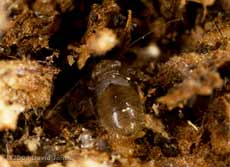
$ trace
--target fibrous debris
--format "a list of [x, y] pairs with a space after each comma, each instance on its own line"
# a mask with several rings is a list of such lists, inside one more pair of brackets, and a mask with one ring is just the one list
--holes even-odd
[[[79, 54], [80, 52], [79, 56], [78, 61], [77, 61], [79, 69], [83, 68], [87, 60], [90, 56], [95, 55], [99, 56], [103, 55], [114, 47], [118, 44], [118, 40], [116, 34], [111, 30], [107, 28], [103, 28], [103, 29], [98, 30], [88, 38], [85, 45], [81, 45], [81, 47], [74, 50], [78, 50]], [[70, 46], [69, 49], [74, 48]]]
[[158, 102], [165, 104], [171, 109], [179, 106], [182, 107], [192, 97], [199, 95], [206, 96], [211, 95], [214, 90], [222, 87], [223, 81], [218, 71], [220, 69], [224, 66], [229, 63], [230, 59], [229, 58], [229, 52], [221, 50], [217, 50], [209, 54], [200, 54], [188, 53], [184, 55], [176, 57], [171, 58], [170, 60], [160, 67], [160, 71], [156, 79], [156, 83], [163, 83], [162, 86], [164, 88], [170, 88], [168, 94], [158, 99]]
[[[230, 57], [229, 50], [230, 28], [229, 15], [229, 0], [156, 0], [152, 1], [144, 0], [88, 0], [5, 0], [0, 3], [0, 59], [0, 131], [0, 150], [2, 165], [14, 167], [34, 166], [39, 167], [64, 167], [87, 166], [114, 167], [135, 167], [190, 166], [192, 167], [225, 166], [230, 165], [229, 128]], [[58, 71], [54, 66], [61, 70], [56, 81], [52, 82]], [[52, 157], [49, 161], [38, 159]]]
[[1, 116], [1, 121], [0, 128], [1, 130], [6, 129], [16, 129], [17, 117], [19, 113], [33, 108], [46, 107], [50, 104], [50, 100], [52, 93], [52, 85], [54, 77], [58, 72], [58, 70], [52, 67], [48, 67], [43, 65], [38, 64], [36, 61], [32, 61], [26, 60], [24, 61], [17, 60], [13, 61], [0, 61], [0, 74], [1, 78], [0, 83], [1, 94], [0, 92]]
[[195, 69], [190, 78], [184, 80], [182, 83], [177, 86], [176, 86], [170, 91], [169, 91], [167, 95], [159, 98], [158, 101], [159, 102], [167, 105], [169, 109], [172, 109], [176, 107], [183, 107], [191, 97], [198, 95], [200, 95], [207, 96], [212, 94], [213, 90], [217, 88], [221, 88], [223, 82], [220, 77], [218, 73], [214, 72], [211, 72], [206, 69], [202, 68], [198, 68], [196, 71]]
[[194, 53], [187, 53], [180, 55], [171, 57], [167, 62], [163, 64], [159, 67], [159, 71], [155, 77], [154, 76], [153, 84], [155, 84], [160, 87], [166, 89], [173, 87], [174, 85], [179, 83], [181, 82], [191, 74], [196, 67], [197, 69], [197, 65], [205, 61], [205, 56]]
[[94, 4], [89, 15], [88, 26], [87, 30], [84, 35], [81, 42], [82, 44], [78, 47], [74, 45], [69, 45], [68, 49], [75, 51], [75, 52], [78, 56], [78, 60], [77, 62], [79, 69], [83, 68], [88, 58], [94, 55], [98, 55], [99, 56], [103, 55], [117, 45], [119, 40], [116, 33], [114, 30], [107, 28], [110, 21], [111, 17], [114, 13], [118, 13], [119, 12], [119, 8], [117, 4], [113, 1], [105, 1], [101, 4], [103, 5]]
[[15, 45], [20, 49], [25, 48], [25, 50], [29, 48], [33, 49], [33, 51], [38, 50], [42, 48], [48, 48], [49, 46], [49, 39], [52, 34], [54, 34], [58, 26], [57, 12], [56, 15], [54, 15], [48, 16], [50, 15], [36, 15], [32, 12], [28, 10], [25, 10], [25, 11], [16, 16], [16, 18], [12, 20], [11, 18], [10, 22], [11, 20], [11, 28], [6, 31], [3, 36], [1, 40], [1, 45], [8, 47]]
[[204, 28], [198, 25], [194, 27], [191, 31], [183, 35], [182, 36], [181, 43], [183, 50], [188, 51], [194, 51], [203, 53], [204, 52], [208, 52], [213, 51], [217, 49], [229, 50], [229, 44], [230, 24], [228, 19], [225, 20], [222, 18], [217, 17], [217, 18], [211, 21], [205, 23]]
[[94, 151], [90, 151], [84, 150], [86, 151], [81, 152], [77, 150], [73, 150], [66, 153], [65, 156], [68, 160], [69, 159], [71, 160], [66, 162], [66, 167], [73, 167], [77, 166], [86, 167], [92, 166], [97, 167], [112, 167], [112, 162], [109, 158], [109, 157], [106, 153], [102, 153]]
[[212, 149], [215, 153], [220, 154], [225, 154], [230, 153], [230, 130], [229, 132], [230, 124], [230, 113], [229, 94], [225, 94], [224, 96], [218, 97], [214, 99], [212, 103], [208, 106], [208, 110], [205, 114], [205, 117], [204, 126], [210, 133], [210, 137]]

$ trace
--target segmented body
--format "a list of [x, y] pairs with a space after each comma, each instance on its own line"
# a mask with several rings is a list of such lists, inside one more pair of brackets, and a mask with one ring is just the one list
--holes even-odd
[[141, 128], [143, 119], [143, 107], [136, 91], [130, 84], [126, 79], [125, 76], [120, 73], [121, 63], [118, 61], [104, 60], [95, 66], [92, 75], [93, 80], [95, 85], [96, 97], [97, 97], [96, 101], [97, 113], [99, 117], [100, 121], [102, 125], [107, 131], [125, 136], [129, 136], [134, 134], [138, 132]]

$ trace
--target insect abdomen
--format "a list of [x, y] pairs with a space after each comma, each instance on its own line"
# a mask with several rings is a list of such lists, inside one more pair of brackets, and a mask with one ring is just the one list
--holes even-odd
[[[132, 135], [139, 131], [141, 129], [143, 114], [143, 107], [141, 103], [138, 95], [136, 91], [129, 83], [124, 76], [119, 73], [120, 66], [114, 65], [114, 68], [110, 68], [113, 66], [112, 63], [118, 63], [118, 61], [112, 62], [114, 61], [104, 61], [109, 67], [107, 71], [104, 63], [102, 73], [98, 73], [98, 75], [94, 76], [96, 85], [96, 94], [97, 98], [96, 103], [98, 116], [102, 125], [107, 131], [118, 134], [127, 136]], [[96, 69], [97, 72], [101, 70]], [[99, 66], [96, 67], [102, 67], [100, 64]]]

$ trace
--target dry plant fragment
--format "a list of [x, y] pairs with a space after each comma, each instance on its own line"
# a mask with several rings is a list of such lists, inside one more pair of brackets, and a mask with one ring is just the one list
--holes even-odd
[[169, 110], [179, 106], [183, 106], [190, 98], [196, 95], [202, 95], [206, 96], [212, 94], [213, 89], [222, 87], [223, 82], [218, 73], [213, 71], [209, 71], [209, 70], [202, 67], [198, 68], [198, 70], [197, 68], [189, 78], [184, 80], [182, 83], [175, 87], [165, 96], [159, 98], [158, 101], [159, 102], [168, 106]]
[[50, 164], [45, 167], [65, 167], [60, 163], [53, 163], [55, 164]]
[[8, 18], [8, 13], [6, 9], [6, 1], [0, 1], [0, 35], [2, 35], [2, 33], [10, 27], [10, 22]]
[[190, 1], [202, 4], [204, 9], [203, 13], [203, 17], [202, 20], [204, 20], [207, 14], [207, 6], [210, 6], [214, 4], [215, 0], [187, 0]]
[[229, 13], [230, 11], [230, 1], [228, 0], [219, 0], [219, 1], [221, 5], [221, 6], [226, 13]]
[[88, 38], [85, 45], [84, 46], [83, 44], [79, 50], [80, 52], [82, 51], [79, 56], [78, 62], [78, 67], [81, 69], [85, 64], [88, 58], [92, 55], [99, 55], [97, 56], [103, 55], [110, 50], [119, 43], [115, 33], [110, 29], [106, 28], [102, 28], [104, 29], [99, 30], [94, 34]]
[[[215, 25], [217, 24], [213, 22], [210, 26], [214, 28], [205, 33], [204, 34], [199, 42], [200, 45], [209, 46], [210, 48], [212, 47], [216, 47], [217, 44], [221, 42], [223, 46], [224, 46], [223, 44], [228, 45], [225, 47], [229, 46], [229, 43], [227, 41], [230, 37], [230, 23], [226, 23], [222, 25]], [[222, 43], [226, 41], [226, 42], [227, 43]]]
[[200, 3], [204, 6], [207, 7], [205, 6], [209, 6], [213, 4], [214, 4], [215, 0], [189, 0], [187, 1], [197, 2], [195, 3]]
[[143, 48], [135, 48], [133, 49], [140, 58], [141, 60], [142, 58], [142, 61], [146, 60], [155, 59], [159, 57], [161, 52], [159, 47], [154, 43], [150, 43], [149, 45]]
[[230, 62], [230, 55], [229, 51], [223, 50], [217, 50], [213, 52], [210, 59], [209, 60], [209, 68], [213, 68], [217, 69], [222, 68], [225, 64]]
[[24, 142], [24, 143], [27, 147], [30, 152], [36, 152], [38, 148], [40, 145], [40, 138], [28, 138], [30, 139], [26, 139]]
[[0, 61], [0, 90], [1, 88], [0, 97], [0, 111], [1, 115], [0, 122], [0, 130], [7, 129], [16, 129], [17, 117], [20, 112], [34, 108], [43, 107], [43, 108], [48, 106], [50, 102], [50, 98], [52, 93], [52, 82], [54, 77], [58, 72], [58, 70], [50, 67], [43, 66], [34, 61], [23, 61], [17, 60], [13, 61]]
[[182, 38], [182, 45], [184, 50], [201, 51], [206, 50], [210, 52], [210, 51], [215, 50], [219, 48], [226, 50], [230, 50], [230, 41], [229, 43], [230, 35], [230, 22], [225, 20], [223, 20], [223, 18], [216, 17], [214, 21], [206, 22], [204, 28], [201, 27], [197, 25], [189, 34], [185, 34]]
[[225, 154], [230, 153], [230, 106], [230, 102], [229, 104], [230, 97], [228, 93], [223, 96], [215, 98], [211, 104], [209, 105], [208, 110], [205, 114], [205, 116], [204, 127], [208, 129], [209, 130], [211, 134], [210, 136], [212, 148], [213, 151], [218, 154]]
[[[212, 164], [207, 163], [204, 157], [199, 154], [195, 155], [187, 155], [175, 157], [171, 157], [163, 158], [158, 161], [155, 161], [155, 163], [156, 167], [160, 167], [165, 166], [165, 164], [172, 167], [204, 167], [210, 167], [214, 165]], [[152, 167], [151, 165], [150, 167]]]
[[166, 88], [170, 88], [176, 84], [180, 83], [190, 75], [197, 66], [199, 64], [205, 61], [205, 56], [194, 53], [186, 53], [188, 54], [184, 54], [177, 56], [175, 56], [171, 58], [165, 63], [160, 66], [159, 71], [159, 72], [154, 79], [154, 83], [152, 84], [156, 84], [156, 85], [166, 89]]
[[189, 154], [191, 147], [194, 143], [197, 144], [198, 144], [200, 140], [201, 134], [199, 130], [198, 131], [196, 130], [191, 126], [187, 123], [186, 122], [180, 126], [176, 128], [176, 136], [179, 146], [181, 153], [185, 155], [188, 154]]
[[179, 106], [183, 106], [189, 99], [195, 95], [205, 95], [203, 96], [211, 95], [213, 90], [217, 88], [221, 88], [223, 81], [220, 76], [217, 70], [223, 68], [226, 64], [230, 62], [230, 56], [228, 51], [220, 50], [216, 50], [207, 55], [203, 54], [198, 54], [190, 53], [179, 56], [172, 57], [171, 59], [160, 67], [160, 71], [155, 80], [156, 84], [161, 84], [163, 88], [172, 88], [168, 93], [168, 94], [158, 99], [158, 102], [165, 104], [171, 109]]
[[67, 152], [65, 155], [66, 158], [71, 160], [72, 161], [67, 161], [66, 166], [67, 167], [77, 167], [75, 166], [84, 167], [112, 167], [112, 163], [110, 159], [109, 161], [109, 157], [107, 154], [94, 151], [92, 151], [82, 150], [81, 152], [78, 150], [74, 150]]
[[12, 129], [12, 130], [16, 129], [16, 127], [18, 116], [20, 113], [24, 111], [24, 107], [22, 105], [18, 104], [8, 104], [1, 101], [0, 102], [0, 131], [6, 129]]
[[115, 33], [110, 29], [105, 28], [95, 33], [94, 35], [90, 36], [87, 42], [87, 45], [90, 52], [91, 53], [98, 55], [102, 55], [106, 53], [108, 51], [112, 49], [118, 42], [118, 40]]
[[49, 38], [56, 30], [57, 25], [58, 27], [57, 15], [47, 16], [42, 17], [34, 14], [33, 12], [29, 11], [26, 10], [21, 13], [13, 20], [12, 21], [11, 28], [7, 30], [4, 34], [2, 38], [1, 44], [7, 47], [9, 47], [13, 45], [17, 45], [17, 47], [21, 48], [25, 47], [26, 48], [31, 48], [35, 50], [39, 50], [41, 48], [48, 48], [49, 46]]
[[148, 128], [153, 130], [154, 132], [159, 133], [164, 137], [168, 139], [169, 139], [169, 136], [165, 129], [165, 127], [161, 121], [161, 120], [148, 114], [146, 114], [144, 120], [145, 118], [145, 126]]
[[100, 56], [103, 55], [113, 48], [113, 47], [117, 45], [119, 40], [114, 30], [107, 28], [106, 28], [108, 24], [111, 19], [111, 15], [119, 12], [119, 8], [117, 4], [113, 1], [105, 1], [101, 4], [103, 5], [94, 4], [89, 15], [87, 30], [84, 35], [81, 41], [82, 44], [79, 46], [69, 45], [68, 47], [69, 49], [74, 51], [78, 55], [78, 59], [77, 63], [80, 70], [81, 69], [83, 68], [88, 58], [89, 58], [94, 55]]
[[199, 3], [203, 5], [204, 7], [209, 6], [214, 4], [215, 0], [180, 0], [181, 1], [180, 4], [183, 8], [184, 5], [185, 7], [186, 1], [189, 1]]
[[1, 161], [0, 167], [11, 167], [11, 166], [6, 159], [1, 156], [0, 157], [0, 163]]

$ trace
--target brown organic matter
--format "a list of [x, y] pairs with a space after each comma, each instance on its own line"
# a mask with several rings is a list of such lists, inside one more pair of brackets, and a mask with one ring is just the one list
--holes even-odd
[[0, 2], [0, 144], [0, 166], [13, 167], [33, 166], [38, 167], [73, 167], [77, 166], [88, 167], [158, 167], [166, 166], [179, 167], [185, 166], [194, 167], [217, 167], [230, 166], [230, 23], [230, 0], [156, 0], [152, 1], [144, 0], [5, 0]]

